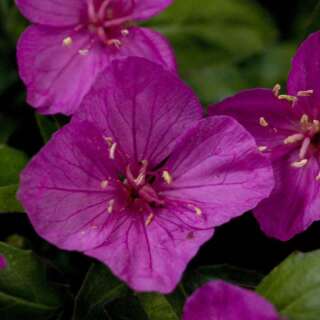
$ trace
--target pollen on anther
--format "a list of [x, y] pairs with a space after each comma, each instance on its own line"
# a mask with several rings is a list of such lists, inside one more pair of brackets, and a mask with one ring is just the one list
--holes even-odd
[[291, 166], [295, 168], [301, 168], [305, 166], [308, 162], [308, 159], [301, 159], [303, 160], [293, 162], [292, 164], [291, 162]]
[[297, 97], [296, 96], [286, 95], [279, 95], [278, 98], [280, 100], [285, 100], [289, 102], [295, 103], [297, 101]]
[[109, 184], [108, 180], [104, 180], [100, 182], [102, 183], [100, 185], [102, 189], [106, 189], [107, 188]]
[[272, 91], [275, 96], [278, 97], [281, 89], [281, 85], [280, 84], [276, 84], [273, 88]]
[[269, 124], [264, 117], [260, 117], [259, 122], [260, 126], [265, 127], [267, 127]]
[[145, 225], [148, 226], [151, 224], [154, 218], [154, 214], [152, 213], [151, 213], [150, 214], [147, 218], [145, 222]]
[[198, 207], [195, 206], [191, 204], [187, 205], [196, 212], [194, 213], [198, 216], [201, 216], [202, 214], [202, 210]]
[[89, 50], [87, 49], [79, 49], [78, 51], [81, 56], [87, 56], [89, 52]]
[[300, 123], [303, 125], [307, 125], [309, 122], [309, 118], [307, 114], [303, 114], [300, 120]]
[[114, 205], [115, 200], [113, 199], [111, 199], [108, 203], [108, 205], [107, 210], [110, 215], [113, 211]]
[[73, 41], [71, 37], [67, 37], [63, 39], [63, 45], [66, 47], [70, 47], [72, 45]]
[[260, 145], [262, 146], [258, 146], [258, 150], [261, 152], [263, 152], [267, 150], [269, 148], [266, 146]]
[[168, 172], [170, 171], [164, 170], [162, 174], [162, 177], [167, 184], [171, 184], [173, 179], [172, 178], [171, 174]]

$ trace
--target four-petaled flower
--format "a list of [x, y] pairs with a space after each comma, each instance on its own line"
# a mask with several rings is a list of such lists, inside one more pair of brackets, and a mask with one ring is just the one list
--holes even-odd
[[125, 61], [116, 61], [97, 81], [70, 123], [60, 130], [23, 171], [18, 195], [38, 233], [48, 241], [64, 249], [81, 251], [107, 264], [115, 274], [136, 290], [168, 292], [173, 291], [187, 264], [204, 242], [211, 238], [216, 227], [254, 207], [264, 198], [269, 195], [273, 187], [273, 175], [269, 160], [258, 152], [256, 143], [250, 134], [231, 117], [221, 116], [204, 119], [201, 106], [191, 90], [187, 87], [173, 74], [159, 66], [141, 58], [130, 58]]
[[222, 281], [211, 281], [199, 289], [188, 299], [184, 308], [183, 316], [183, 320], [213, 320], [217, 319], [230, 320], [280, 320], [280, 316], [272, 304], [256, 293], [252, 291], [235, 286]]
[[270, 197], [261, 202], [254, 211], [263, 231], [268, 235], [283, 240], [287, 240], [306, 229], [315, 221], [320, 220], [320, 83], [320, 33], [314, 33], [302, 44], [293, 60], [292, 67], [289, 76], [287, 88], [288, 94], [280, 94], [280, 86], [276, 85], [273, 89], [253, 89], [242, 92], [210, 108], [210, 115], [224, 114], [232, 116], [240, 122], [256, 139], [260, 151], [270, 155], [273, 165], [276, 183], [275, 188]]
[[98, 74], [114, 60], [134, 56], [144, 57], [152, 61], [163, 65], [170, 70], [176, 71], [175, 59], [172, 51], [166, 40], [159, 34], [146, 28], [135, 27], [135, 22], [147, 19], [162, 11], [170, 4], [173, 0], [16, 0], [16, 4], [24, 16], [35, 23], [24, 32], [19, 41], [17, 49], [17, 53], [20, 76], [27, 86], [28, 92], [27, 101], [41, 113], [46, 114], [62, 113], [69, 116], [74, 113], [95, 80]]

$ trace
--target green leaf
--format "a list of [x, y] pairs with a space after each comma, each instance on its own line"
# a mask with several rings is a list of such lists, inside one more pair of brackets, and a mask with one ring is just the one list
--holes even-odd
[[76, 297], [73, 316], [73, 320], [106, 319], [105, 311], [104, 308], [106, 304], [125, 295], [128, 291], [127, 287], [115, 277], [105, 265], [99, 263], [95, 263], [90, 268], [83, 283], [81, 288]]
[[320, 250], [308, 253], [294, 253], [272, 271], [261, 283], [257, 288], [257, 292], [264, 296], [276, 306], [282, 315], [287, 317], [291, 320], [318, 320], [320, 316]]
[[0, 145], [0, 173], [1, 171], [0, 180], [0, 186], [4, 186], [18, 183], [19, 179], [19, 174], [26, 164], [28, 159], [24, 153], [4, 145]]
[[42, 116], [42, 115], [36, 113], [35, 115], [38, 126], [42, 137], [44, 142], [48, 142], [51, 137], [60, 127], [59, 123], [56, 117], [53, 116], [51, 117]]
[[172, 304], [173, 300], [172, 300], [167, 296], [156, 293], [142, 293], [137, 295], [144, 310], [147, 315], [149, 320], [180, 320], [181, 311], [176, 308], [176, 303]]
[[213, 280], [221, 279], [239, 286], [250, 288], [255, 288], [259, 283], [264, 276], [254, 271], [248, 270], [232, 266], [226, 265], [215, 265], [213, 266], [206, 266], [200, 267], [194, 271], [190, 272], [185, 278], [183, 283], [188, 293], [192, 293], [192, 292], [206, 283]]
[[18, 187], [17, 183], [13, 185], [5, 186], [1, 186], [0, 189], [0, 213], [19, 212], [25, 212], [16, 198], [16, 194]]
[[264, 10], [254, 2], [249, 0], [202, 0], [201, 2], [194, 0], [176, 0], [163, 14], [148, 22], [147, 25], [153, 27], [167, 36], [173, 45], [177, 55], [177, 60], [181, 68], [182, 73], [191, 68], [202, 67], [209, 65], [215, 65], [232, 61], [238, 61], [246, 57], [261, 51], [270, 43], [274, 41], [277, 35], [276, 29], [273, 22]]
[[32, 252], [19, 249], [0, 242], [0, 254], [5, 256], [8, 266], [0, 271], [0, 297], [1, 319], [6, 320], [29, 320], [39, 319], [43, 320], [52, 318], [61, 306], [61, 302], [56, 291], [49, 286], [46, 277], [46, 271], [44, 266], [36, 256]]

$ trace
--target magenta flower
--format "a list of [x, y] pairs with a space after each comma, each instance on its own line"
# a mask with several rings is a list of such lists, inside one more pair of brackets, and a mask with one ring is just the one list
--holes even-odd
[[130, 58], [125, 61], [117, 61], [101, 76], [70, 123], [58, 132], [44, 148], [33, 159], [21, 175], [21, 183], [18, 195], [27, 212], [36, 231], [45, 239], [63, 249], [81, 251], [105, 263], [119, 277], [136, 290], [168, 292], [173, 291], [187, 264], [203, 243], [212, 237], [214, 228], [252, 208], [261, 200], [270, 194], [273, 184], [272, 170], [268, 159], [260, 154], [253, 138], [232, 118], [220, 116], [202, 120], [202, 109], [193, 93], [176, 76], [157, 65], [140, 58]]
[[256, 293], [252, 291], [235, 286], [222, 281], [212, 281], [195, 291], [192, 296], [188, 299], [184, 308], [183, 316], [183, 320], [216, 320], [220, 319], [227, 320], [280, 320], [280, 317], [272, 304]]
[[154, 62], [161, 64], [170, 70], [175, 71], [175, 59], [172, 51], [166, 40], [158, 33], [145, 28], [136, 27], [135, 22], [145, 20], [164, 10], [173, 0], [30, 0], [16, 0], [17, 5], [24, 16], [35, 24], [25, 30], [18, 43], [17, 53], [20, 76], [28, 88], [27, 101], [41, 113], [46, 114], [62, 113], [69, 116], [74, 113], [94, 82], [98, 74], [115, 59], [121, 59], [131, 56], [144, 57]]
[[5, 257], [0, 255], [0, 270], [6, 268], [7, 264], [7, 262], [5, 258]]
[[314, 33], [302, 44], [293, 60], [292, 68], [290, 73], [287, 87], [288, 95], [279, 94], [280, 86], [276, 85], [273, 90], [265, 89], [253, 89], [242, 92], [210, 108], [210, 115], [224, 114], [233, 116], [255, 137], [261, 151], [270, 154], [272, 160], [276, 182], [275, 188], [270, 197], [259, 204], [254, 213], [262, 229], [268, 235], [283, 240], [287, 240], [306, 229], [315, 221], [320, 220], [320, 168], [319, 164], [320, 146], [320, 33]]

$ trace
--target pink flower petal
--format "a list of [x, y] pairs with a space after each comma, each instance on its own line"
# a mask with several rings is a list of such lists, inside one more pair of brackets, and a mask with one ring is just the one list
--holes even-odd
[[7, 262], [5, 258], [5, 257], [0, 255], [0, 270], [6, 268], [7, 266]]
[[[44, 148], [38, 153], [21, 174], [20, 186], [18, 196], [27, 212], [36, 231], [45, 239], [61, 248], [80, 251], [87, 250], [100, 244], [105, 240], [104, 224], [108, 219], [108, 200], [121, 198], [121, 192], [111, 183], [115, 176], [115, 171], [108, 155], [108, 148], [101, 132], [89, 123], [75, 123], [66, 126], [58, 132]], [[112, 181], [104, 188], [103, 181], [108, 179]]]
[[209, 115], [220, 115], [218, 114], [228, 115], [234, 118], [248, 130], [253, 135], [257, 142], [258, 146], [264, 146], [268, 148], [264, 151], [268, 154], [272, 148], [273, 151], [272, 158], [280, 157], [291, 150], [290, 147], [296, 146], [284, 146], [284, 140], [289, 136], [296, 133], [297, 125], [300, 121], [300, 117], [294, 111], [291, 104], [289, 102], [276, 98], [271, 89], [252, 89], [243, 91], [233, 96], [228, 98], [217, 104], [209, 107]]
[[270, 236], [285, 241], [290, 239], [295, 235], [304, 231], [315, 221], [320, 220], [320, 200], [319, 196], [320, 192], [320, 183], [315, 179], [319, 173], [320, 169], [318, 160], [313, 157], [310, 158], [307, 165], [303, 168], [293, 168], [289, 165], [299, 158], [297, 150], [286, 157], [273, 163], [276, 182], [275, 189], [269, 198], [261, 202], [259, 206], [254, 211], [256, 217], [263, 231]]
[[158, 14], [164, 10], [170, 5], [172, 4], [173, 0], [136, 0], [134, 6], [133, 12], [132, 15], [135, 20], [144, 20], [152, 17]]
[[[103, 53], [101, 45], [92, 45], [91, 40], [91, 36], [85, 32], [74, 32], [70, 29], [57, 29], [40, 26], [30, 26], [23, 34], [18, 44], [18, 60], [20, 76], [26, 84], [28, 88], [28, 102], [42, 113], [47, 114], [62, 113], [68, 115], [72, 114], [77, 108], [83, 97], [87, 93], [99, 72], [101, 72], [109, 60], [108, 54]], [[64, 39], [69, 39], [70, 43], [64, 44]]]
[[253, 208], [263, 199], [269, 196], [274, 183], [270, 162], [258, 151], [255, 141], [249, 133], [233, 119], [225, 116], [216, 116], [201, 121], [186, 133], [174, 150], [165, 166], [166, 170], [171, 173], [172, 180], [171, 184], [162, 183], [162, 194], [174, 203], [183, 205], [193, 215], [180, 214], [182, 220], [186, 221], [190, 225], [199, 226], [219, 226]]
[[[127, 218], [120, 216], [116, 225], [110, 227], [105, 242], [97, 248], [87, 251], [86, 254], [94, 257], [107, 264], [116, 275], [129, 284], [130, 287], [138, 291], [157, 291], [163, 293], [168, 293], [174, 290], [177, 284], [180, 280], [187, 264], [197, 252], [201, 245], [212, 237], [214, 229], [210, 228], [206, 230], [196, 230], [193, 228], [185, 225], [181, 225], [181, 221], [174, 216], [171, 211], [164, 208], [165, 209], [155, 210], [155, 217], [151, 224], [147, 226], [145, 224], [145, 217], [137, 212], [127, 213]], [[128, 215], [132, 217], [128, 220]]]
[[188, 299], [183, 311], [183, 320], [213, 320], [217, 319], [230, 320], [280, 320], [280, 317], [274, 307], [266, 300], [255, 292], [232, 285], [222, 281], [211, 281], [199, 289]]
[[145, 58], [155, 63], [159, 63], [160, 64], [169, 70], [175, 72], [176, 70], [176, 62], [174, 53], [170, 45], [164, 36], [157, 32], [151, 30], [147, 28], [135, 28], [129, 28], [129, 36], [122, 38], [122, 45], [121, 49], [115, 52], [115, 58], [124, 58], [133, 56]]
[[37, 24], [41, 24], [49, 26], [56, 26], [60, 27], [65, 26], [70, 26], [79, 24], [82, 16], [86, 13], [87, 5], [86, 0], [15, 0], [17, 6], [20, 10], [23, 15], [32, 22]]
[[202, 109], [197, 98], [190, 89], [186, 86], [173, 74], [165, 70], [160, 66], [140, 58], [130, 58], [124, 61], [117, 61], [99, 77], [93, 89], [85, 99], [79, 112], [74, 116], [74, 120], [83, 119], [94, 122], [104, 131], [106, 136], [112, 136], [118, 143], [118, 147], [127, 157], [128, 162], [147, 159], [151, 167], [157, 165], [169, 155], [173, 149], [179, 136], [191, 125], [202, 117]]

